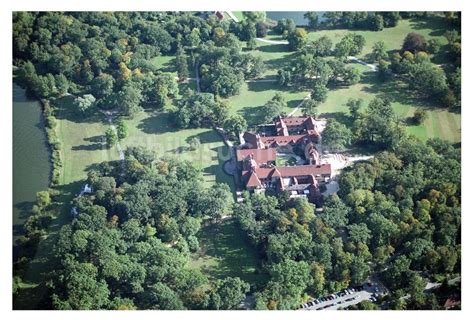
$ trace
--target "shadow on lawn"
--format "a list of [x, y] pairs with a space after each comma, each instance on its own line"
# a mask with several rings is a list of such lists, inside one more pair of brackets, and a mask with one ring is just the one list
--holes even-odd
[[347, 126], [347, 127], [351, 127], [353, 123], [353, 121], [349, 115], [343, 112], [331, 112], [327, 113], [324, 113], [320, 114], [320, 118], [334, 119], [338, 122], [343, 124]]
[[163, 66], [159, 68], [160, 70], [161, 71], [166, 72], [170, 72], [171, 73], [176, 71], [175, 62], [176, 58], [174, 58], [168, 61], [161, 65]]
[[282, 69], [289, 65], [291, 63], [292, 59], [291, 55], [280, 58], [278, 58], [265, 61], [265, 66], [266, 64], [267, 69], [273, 70], [277, 70]]
[[222, 279], [226, 277], [240, 277], [242, 280], [253, 283], [261, 283], [265, 280], [260, 273], [259, 268], [259, 262], [255, 248], [250, 244], [245, 235], [239, 228], [234, 219], [230, 218], [219, 223], [204, 226], [198, 234], [201, 244], [202, 251], [200, 255], [202, 257], [209, 256], [218, 261], [217, 265], [205, 267], [204, 271], [214, 278], [218, 279]]
[[101, 122], [106, 123], [106, 120], [103, 114], [96, 110], [94, 113], [86, 116], [79, 115], [74, 111], [73, 102], [75, 97], [73, 95], [69, 95], [56, 99], [53, 103], [56, 108], [55, 117], [58, 119], [64, 119], [72, 122], [79, 123], [99, 123]]
[[168, 132], [174, 132], [179, 130], [173, 125], [173, 120], [170, 113], [166, 112], [160, 112], [149, 115], [150, 116], [142, 120], [137, 127], [145, 133], [152, 134], [160, 134]]
[[415, 93], [410, 90], [408, 85], [402, 81], [398, 79], [394, 78], [388, 79], [382, 82], [377, 80], [377, 76], [374, 74], [367, 74], [362, 78], [361, 83], [366, 84], [362, 90], [369, 93], [376, 95], [378, 98], [387, 99], [392, 102], [396, 102], [407, 105], [414, 105], [423, 106], [429, 108], [434, 108], [433, 103], [425, 99], [419, 98]]
[[249, 107], [245, 107], [238, 111], [238, 114], [245, 118], [249, 126], [257, 125], [262, 123], [263, 114], [262, 114], [261, 110], [261, 106], [247, 106]]
[[431, 36], [442, 36], [447, 30], [454, 29], [454, 27], [450, 28], [446, 21], [444, 17], [438, 16], [432, 16], [428, 18], [416, 18], [410, 20], [410, 27], [416, 30], [427, 29], [433, 30], [428, 34]]
[[105, 140], [105, 136], [101, 135], [97, 135], [99, 136], [96, 136], [84, 138], [85, 141], [90, 142], [94, 142], [91, 144], [86, 144], [72, 147], [72, 150], [77, 151], [81, 150], [88, 151], [92, 151], [103, 150], [107, 148], [107, 146]]
[[285, 52], [289, 52], [287, 44], [271, 44], [269, 45], [263, 45], [258, 47], [258, 50], [262, 52], [273, 53]]
[[230, 150], [227, 146], [219, 146], [221, 147], [212, 148], [211, 150], [216, 155], [212, 157], [211, 161], [216, 161], [219, 163], [207, 166], [203, 162], [203, 175], [212, 175], [216, 177], [216, 183], [223, 183], [229, 186], [232, 192], [236, 188], [232, 176], [228, 175], [224, 172], [224, 165], [226, 161], [230, 159], [231, 155]]
[[207, 130], [209, 131], [202, 132], [198, 134], [186, 138], [186, 142], [189, 143], [192, 139], [197, 138], [200, 142], [201, 144], [206, 143], [213, 143], [221, 141], [221, 139], [215, 131], [211, 129]]

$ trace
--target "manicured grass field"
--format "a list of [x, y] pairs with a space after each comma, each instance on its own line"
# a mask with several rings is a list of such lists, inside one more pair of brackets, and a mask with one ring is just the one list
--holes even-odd
[[243, 14], [242, 11], [232, 11], [232, 12], [237, 18], [238, 19], [240, 20], [238, 21], [243, 20], [244, 16], [243, 18]]
[[266, 71], [264, 72], [263, 76], [267, 78], [275, 78], [279, 69], [282, 69], [290, 63], [291, 63], [291, 59], [295, 57], [297, 53], [288, 51], [288, 45], [284, 44], [274, 44], [264, 43], [259, 41], [256, 49], [251, 51], [252, 55], [256, 56], [261, 57], [264, 62], [266, 67]]
[[160, 71], [173, 73], [176, 77], [177, 76], [176, 69], [175, 71], [174, 61], [175, 57], [173, 56], [164, 55], [160, 55], [150, 60], [152, 64], [156, 66]]
[[62, 151], [63, 167], [60, 184], [68, 184], [83, 179], [87, 177], [87, 170], [92, 166], [101, 162], [120, 159], [116, 148], [108, 149], [105, 144], [104, 135], [108, 127], [105, 117], [99, 113], [91, 117], [85, 118], [79, 116], [71, 111], [73, 96], [68, 96], [63, 98], [58, 102], [59, 108], [56, 115], [58, 122], [57, 132], [62, 145]]
[[309, 32], [308, 37], [309, 40], [315, 40], [323, 36], [328, 36], [333, 42], [335, 44], [340, 41], [343, 36], [349, 33], [355, 33], [361, 35], [365, 38], [366, 42], [363, 50], [359, 56], [364, 57], [371, 52], [374, 43], [380, 41], [384, 42], [388, 50], [400, 50], [404, 39], [408, 33], [415, 32], [423, 35], [428, 40], [432, 38], [439, 38], [442, 44], [447, 44], [447, 40], [443, 36], [444, 32], [451, 29], [445, 22], [441, 16], [435, 16], [428, 19], [414, 19], [400, 20], [396, 27], [389, 28], [385, 28], [381, 31], [357, 31], [345, 29], [329, 30], [321, 30]]
[[202, 228], [198, 235], [201, 246], [201, 250], [193, 255], [190, 266], [194, 268], [199, 268], [213, 279], [222, 279], [226, 277], [239, 277], [245, 281], [253, 284], [263, 282], [262, 276], [255, 272], [259, 267], [259, 260], [255, 248], [251, 245], [243, 232], [239, 228], [234, 219], [230, 218], [222, 221], [216, 225], [212, 224]]
[[[223, 164], [230, 156], [228, 148], [225, 146], [220, 136], [212, 129], [201, 128], [195, 129], [178, 130], [173, 126], [170, 114], [166, 112], [150, 111], [145, 111], [138, 114], [132, 119], [126, 121], [129, 128], [129, 136], [121, 142], [123, 147], [132, 146], [144, 146], [156, 152], [158, 156], [175, 156], [181, 159], [191, 161], [198, 168], [203, 170], [204, 179], [207, 185], [217, 182], [222, 182], [227, 184], [233, 188], [233, 182], [232, 177], [225, 174], [222, 168]], [[189, 149], [189, 142], [193, 137], [197, 137], [201, 143], [199, 148], [193, 151]]]
[[276, 82], [250, 82], [244, 84], [239, 95], [231, 97], [229, 100], [231, 108], [231, 113], [242, 115], [247, 121], [249, 125], [256, 125], [262, 123], [261, 107], [278, 92], [282, 94], [286, 98], [288, 106], [285, 108], [284, 112], [288, 113], [292, 111], [309, 92], [297, 92], [281, 87]]
[[406, 84], [400, 81], [389, 81], [382, 83], [377, 80], [375, 74], [369, 72], [365, 72], [360, 83], [347, 87], [330, 89], [326, 102], [319, 107], [319, 112], [322, 117], [340, 117], [348, 113], [348, 109], [345, 105], [349, 98], [361, 98], [364, 102], [364, 108], [374, 97], [388, 98], [392, 101], [392, 105], [395, 111], [401, 118], [406, 120], [413, 116], [414, 112], [419, 108], [424, 109], [428, 112], [428, 118], [423, 124], [419, 125], [407, 124], [407, 131], [412, 134], [423, 140], [436, 137], [444, 139], [453, 143], [457, 143], [461, 141], [461, 115], [450, 111], [445, 108], [429, 104], [423, 99], [419, 98], [408, 90]]

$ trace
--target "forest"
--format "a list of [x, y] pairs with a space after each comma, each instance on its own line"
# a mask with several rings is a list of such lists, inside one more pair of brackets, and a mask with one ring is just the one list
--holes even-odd
[[[48, 237], [49, 226], [63, 210], [71, 213], [56, 235], [48, 262], [52, 268], [41, 288], [45, 291], [39, 305], [41, 309], [80, 310], [204, 309], [223, 310], [237, 309], [282, 310], [295, 309], [310, 297], [318, 297], [365, 283], [369, 275], [376, 275], [391, 292], [378, 303], [365, 302], [356, 306], [360, 309], [440, 309], [448, 296], [460, 292], [460, 284], [451, 284], [461, 274], [461, 145], [437, 138], [420, 139], [407, 132], [408, 125], [424, 126], [432, 109], [461, 113], [461, 58], [460, 13], [360, 12], [326, 12], [321, 22], [315, 12], [307, 12], [308, 26], [304, 28], [287, 19], [269, 22], [263, 12], [244, 12], [240, 22], [192, 12], [17, 12], [13, 14], [13, 64], [18, 68], [15, 80], [42, 102], [53, 165], [51, 189], [37, 193], [36, 204], [25, 223], [20, 256], [14, 263], [13, 299], [21, 297], [23, 280], [40, 242]], [[351, 59], [367, 51], [367, 39], [357, 31], [380, 31], [396, 27], [404, 19], [427, 19], [434, 16], [450, 26], [439, 38], [429, 39], [414, 31], [404, 35], [402, 45], [394, 50], [377, 40], [364, 59], [377, 67], [373, 77], [378, 84], [400, 84], [430, 109], [420, 108], [405, 118], [398, 114], [398, 102], [383, 96], [365, 99], [348, 96], [338, 106], [343, 112], [331, 113], [321, 138], [333, 152], [354, 149], [369, 151], [374, 157], [344, 169], [338, 179], [340, 190], [316, 206], [303, 198], [292, 199], [287, 192], [258, 195], [243, 191], [244, 202], [234, 202], [233, 187], [221, 181], [205, 184], [202, 170], [180, 156], [157, 154], [151, 146], [127, 146], [122, 160], [101, 161], [88, 166], [82, 183], [92, 186], [93, 192], [66, 200], [61, 188], [65, 142], [58, 127], [61, 120], [61, 99], [71, 97], [67, 110], [81, 126], [93, 122], [102, 111], [117, 114], [116, 130], [108, 129], [103, 134], [108, 151], [134, 133], [128, 125], [141, 114], [165, 113], [169, 131], [177, 134], [184, 130], [223, 127], [232, 142], [257, 120], [266, 124], [289, 110], [288, 92], [308, 92], [308, 98], [301, 101], [301, 115], [319, 116], [331, 92], [367, 82], [367, 77]], [[197, 234], [206, 227], [215, 228], [225, 219], [233, 219], [258, 255], [257, 284], [235, 277], [214, 278], [190, 264], [202, 244]], [[276, 92], [252, 113], [236, 112], [231, 100], [246, 94], [245, 86], [262, 79], [272, 82]], [[276, 35], [291, 58], [275, 67], [254, 52], [259, 48], [256, 39]], [[313, 39], [310, 34], [347, 28], [350, 32], [335, 40], [326, 35]], [[161, 56], [172, 57], [171, 72], [164, 71], [151, 61]], [[199, 149], [201, 141], [194, 136], [187, 140], [189, 151]], [[425, 293], [426, 282], [442, 283], [439, 289]], [[253, 298], [251, 306], [242, 306], [248, 296]]]

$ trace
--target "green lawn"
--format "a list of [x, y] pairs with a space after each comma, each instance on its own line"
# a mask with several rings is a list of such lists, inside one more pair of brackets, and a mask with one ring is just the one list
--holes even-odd
[[175, 56], [161, 55], [151, 59], [152, 64], [156, 66], [160, 71], [172, 73], [176, 76], [177, 76], [176, 70], [175, 69], [174, 62]]
[[295, 157], [290, 154], [278, 154], [276, 160], [276, 165], [279, 166], [291, 166], [296, 164], [297, 160]]
[[261, 124], [262, 120], [261, 107], [279, 91], [286, 99], [288, 103], [284, 111], [287, 113], [291, 112], [301, 101], [307, 94], [309, 92], [304, 92], [292, 91], [287, 88], [281, 88], [276, 82], [250, 82], [243, 84], [240, 94], [232, 97], [228, 100], [230, 104], [232, 114], [239, 114], [245, 117], [249, 125]]
[[321, 30], [309, 32], [308, 37], [309, 40], [315, 40], [323, 36], [328, 36], [333, 42], [335, 44], [340, 41], [343, 36], [349, 33], [355, 33], [361, 35], [365, 38], [366, 43], [362, 52], [359, 56], [364, 57], [371, 52], [374, 43], [378, 41], [383, 41], [387, 47], [388, 50], [400, 50], [404, 39], [408, 33], [415, 32], [423, 35], [428, 40], [432, 38], [439, 38], [442, 44], [447, 44], [446, 40], [443, 36], [444, 32], [451, 29], [445, 22], [442, 17], [431, 17], [428, 19], [418, 19], [400, 20], [397, 26], [392, 28], [385, 28], [381, 31], [355, 31], [346, 29], [328, 30]]
[[[173, 125], [169, 112], [145, 111], [138, 114], [131, 120], [126, 120], [129, 130], [129, 136], [121, 142], [123, 147], [132, 146], [143, 146], [156, 152], [158, 156], [173, 155], [181, 159], [192, 161], [198, 168], [202, 169], [206, 184], [209, 185], [215, 182], [222, 182], [228, 184], [232, 189], [234, 184], [231, 176], [226, 175], [222, 169], [223, 164], [229, 157], [229, 150], [224, 144], [220, 136], [212, 129], [195, 129], [177, 130]], [[201, 143], [200, 147], [194, 151], [190, 151], [188, 142], [192, 137], [197, 137]]]
[[206, 274], [215, 279], [222, 279], [226, 277], [239, 277], [251, 284], [260, 283], [264, 280], [257, 270], [259, 270], [259, 261], [256, 250], [248, 240], [246, 236], [240, 229], [232, 217], [221, 222], [216, 225], [212, 224], [202, 228], [198, 235], [201, 246], [199, 252], [193, 254], [190, 266], [194, 268], [199, 268]]
[[243, 14], [242, 11], [232, 11], [232, 12], [237, 18], [238, 19], [240, 20], [238, 21], [243, 20], [244, 16], [243, 18]]
[[295, 52], [288, 51], [288, 45], [284, 44], [270, 44], [257, 41], [258, 47], [254, 50], [250, 51], [252, 55], [256, 56], [261, 57], [265, 64], [266, 70], [262, 76], [270, 78], [275, 78], [279, 69], [282, 69], [290, 63], [292, 58], [296, 56]]
[[106, 148], [104, 137], [105, 132], [108, 128], [108, 124], [102, 114], [98, 113], [93, 117], [83, 118], [70, 111], [73, 98], [72, 96], [67, 96], [58, 101], [59, 108], [56, 115], [58, 122], [58, 126], [57, 131], [62, 145], [62, 149], [63, 168], [60, 183], [64, 185], [76, 181], [81, 180], [87, 177], [87, 171], [91, 166], [105, 161], [118, 160], [119, 156], [118, 151], [114, 148], [110, 149]]
[[422, 140], [437, 137], [456, 143], [461, 142], [461, 115], [436, 106], [430, 104], [409, 91], [405, 83], [396, 80], [380, 83], [376, 78], [375, 74], [370, 72], [365, 72], [360, 83], [348, 87], [334, 88], [330, 90], [326, 102], [319, 107], [319, 112], [322, 117], [334, 117], [345, 120], [347, 119], [343, 116], [348, 114], [348, 110], [345, 104], [349, 98], [362, 98], [365, 104], [364, 107], [375, 97], [388, 98], [392, 101], [392, 105], [395, 111], [403, 120], [412, 117], [417, 108], [424, 109], [428, 112], [428, 119], [421, 125], [413, 125], [408, 123], [407, 128], [408, 132], [416, 136]]

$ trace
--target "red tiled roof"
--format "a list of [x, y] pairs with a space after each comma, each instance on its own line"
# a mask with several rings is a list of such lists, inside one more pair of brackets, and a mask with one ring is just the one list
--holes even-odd
[[[316, 176], [331, 175], [331, 164], [323, 164], [321, 165], [312, 165], [290, 166], [278, 167], [268, 168], [262, 167], [256, 168], [255, 173], [259, 179], [266, 179], [271, 178], [274, 174], [277, 169], [281, 177]], [[243, 172], [243, 175], [247, 175], [249, 172]]]
[[276, 149], [272, 148], [267, 148], [269, 149], [245, 149], [237, 150], [237, 158], [238, 162], [243, 160], [249, 156], [253, 155], [254, 160], [259, 164], [263, 163], [267, 163], [269, 161], [275, 161], [276, 159]]
[[462, 302], [457, 298], [459, 297], [450, 297], [445, 301], [444, 306], [446, 308], [451, 308], [460, 304]]
[[262, 185], [260, 180], [256, 173], [257, 172], [252, 171], [248, 171], [247, 176], [248, 176], [248, 180], [246, 186], [249, 187], [255, 187], [259, 186], [261, 187]]
[[331, 164], [323, 164], [321, 165], [311, 165], [293, 166], [277, 167], [280, 172], [283, 177], [297, 176], [312, 175], [316, 176], [321, 175], [331, 175]]
[[308, 135], [307, 134], [304, 134], [300, 135], [281, 136], [277, 136], [261, 137], [261, 139], [262, 143], [266, 146], [279, 145], [286, 145], [292, 143], [297, 143], [301, 141], [306, 137], [308, 137]]
[[315, 119], [312, 117], [288, 117], [286, 118], [279, 118], [275, 121], [275, 125], [278, 127], [289, 126], [296, 126], [305, 125], [308, 129], [313, 128], [316, 126]]

